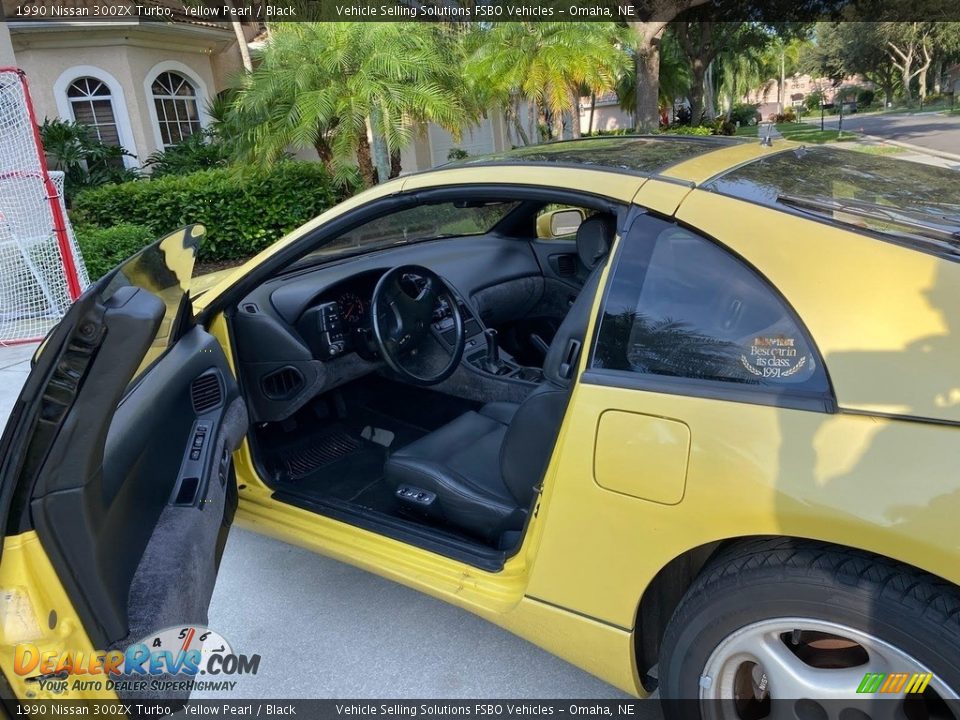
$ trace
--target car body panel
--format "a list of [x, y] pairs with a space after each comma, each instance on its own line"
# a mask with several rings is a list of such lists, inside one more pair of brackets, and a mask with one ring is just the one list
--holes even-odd
[[90, 658], [95, 650], [36, 533], [30, 531], [4, 538], [2, 561], [0, 565], [0, 587], [4, 596], [5, 616], [0, 645], [0, 666], [10, 688], [17, 698], [35, 700], [117, 700], [116, 694], [110, 689], [94, 690], [74, 689], [68, 685], [64, 692], [56, 692], [49, 686], [42, 687], [38, 682], [26, 680], [41, 675], [38, 669], [22, 675], [15, 670], [16, 645], [28, 644], [36, 647], [41, 653], [54, 652], [57, 656], [66, 649]]
[[746, 259], [780, 291], [807, 326], [824, 359], [840, 408], [856, 411], [960, 422], [960, 381], [955, 364], [960, 355], [960, 264], [820, 222], [698, 189], [691, 192], [677, 213], [677, 218], [711, 236]]
[[405, 177], [402, 188], [404, 192], [441, 185], [503, 184], [507, 183], [576, 190], [627, 202], [633, 198], [638, 188], [646, 181], [645, 177], [598, 169], [563, 166], [523, 165], [507, 167], [496, 165], [459, 166], [455, 165]]
[[[539, 512], [547, 519], [527, 594], [613, 624], [633, 628], [639, 598], [650, 581], [670, 560], [704, 544], [743, 536], [774, 535], [813, 538], [876, 552], [910, 563], [958, 583], [957, 544], [954, 519], [960, 511], [960, 482], [957, 473], [957, 428], [852, 415], [820, 413], [595, 385], [588, 381], [577, 385], [565, 423], [565, 434], [553, 461]], [[594, 481], [593, 452], [598, 419], [611, 409], [681, 419], [691, 428], [691, 450], [683, 501], [672, 506], [626, 496], [604, 489]]]
[[[875, 416], [876, 411], [937, 408], [943, 421], [953, 420], [951, 363], [921, 364], [925, 377], [920, 394], [906, 398], [918, 377], [896, 358], [879, 369], [847, 361], [852, 350], [896, 355], [914, 344], [936, 339], [941, 353], [958, 357], [946, 321], [960, 306], [954, 290], [933, 301], [928, 293], [939, 274], [955, 288], [959, 265], [825, 224], [691, 187], [733, 165], [792, 145], [777, 141], [772, 149], [758, 143], [721, 149], [672, 168], [668, 174], [685, 182], [558, 167], [473, 167], [442, 170], [402, 179], [403, 190], [441, 185], [512, 181], [575, 188], [602, 181], [605, 189], [698, 228], [743, 257], [778, 288], [806, 324], [825, 359], [843, 407], [867, 414], [814, 412], [599, 385], [581, 381], [576, 386], [545, 477], [543, 494], [520, 549], [499, 573], [486, 572], [379, 535], [276, 502], [258, 478], [246, 442], [238, 453], [237, 466], [244, 483], [237, 522], [361, 567], [470, 610], [538, 644], [631, 693], [643, 695], [633, 647], [638, 605], [652, 579], [675, 558], [711, 543], [747, 536], [782, 535], [819, 539], [884, 554], [960, 583], [955, 542], [948, 542], [960, 504], [960, 483], [956, 478], [958, 428]], [[682, 421], [690, 433], [689, 458], [682, 499], [674, 505], [628, 496], [597, 484], [594, 459], [599, 417], [611, 410]], [[602, 295], [598, 292], [587, 337], [592, 337]], [[226, 340], [226, 324], [218, 316], [211, 330]], [[876, 389], [888, 396], [879, 404], [864, 402]], [[584, 373], [590, 353], [585, 349], [579, 368]], [[869, 258], [870, 273], [863, 273], [863, 257]]]
[[788, 150], [803, 147], [798, 143], [779, 139], [766, 146], [758, 141], [728, 146], [709, 153], [705, 153], [671, 166], [663, 170], [660, 175], [690, 182], [700, 185], [716, 175], [738, 166], [766, 156]]
[[657, 178], [652, 178], [640, 187], [633, 199], [635, 204], [666, 216], [672, 216], [694, 186], [686, 181], [674, 181]]
[[[779, 290], [804, 322], [826, 363], [841, 412], [817, 412], [683, 394], [600, 384], [589, 372], [590, 347], [581, 352], [576, 382], [522, 545], [499, 572], [490, 572], [277, 500], [258, 474], [246, 439], [235, 454], [240, 500], [237, 523], [362, 568], [469, 610], [539, 645], [632, 694], [644, 696], [635, 650], [638, 607], [653, 578], [674, 559], [717, 542], [748, 536], [773, 535], [813, 538], [883, 554], [960, 584], [955, 519], [960, 513], [960, 482], [957, 478], [960, 396], [955, 370], [960, 342], [960, 265], [821, 222], [698, 189], [694, 186], [736, 165], [796, 146], [779, 140], [768, 147], [757, 142], [717, 148], [648, 178], [599, 169], [535, 165], [453, 166], [402, 178], [361, 193], [291, 233], [243, 265], [206, 278], [193, 305], [201, 311], [245, 277], [332, 220], [389, 195], [438, 187], [513, 183], [592, 192], [639, 205], [698, 229], [746, 260]], [[602, 418], [620, 416], [667, 430], [662, 439], [671, 456], [644, 461], [644, 455], [659, 452], [655, 441], [620, 449], [598, 464], [610, 439], [622, 446], [633, 425], [615, 427], [605, 437]], [[0, 582], [32, 587], [33, 579], [16, 562], [19, 538], [7, 538]], [[38, 556], [35, 581], [76, 625], [60, 625], [63, 633], [80, 628]], [[224, 315], [211, 316], [208, 331], [219, 339], [235, 375], [238, 366]], [[592, 338], [612, 263], [602, 273], [586, 337]], [[86, 649], [82, 635], [62, 637], [62, 643]], [[655, 487], [663, 475], [672, 476], [666, 487]], [[26, 552], [36, 552], [28, 538], [21, 539]]]

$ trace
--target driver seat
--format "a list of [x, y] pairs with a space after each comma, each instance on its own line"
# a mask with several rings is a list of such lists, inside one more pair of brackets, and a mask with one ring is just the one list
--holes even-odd
[[452, 526], [496, 544], [504, 532], [521, 530], [550, 458], [573, 384], [575, 369], [586, 331], [602, 268], [616, 231], [616, 218], [606, 215], [595, 215], [582, 223], [577, 233], [577, 255], [591, 272], [552, 341], [544, 362], [544, 379], [521, 404], [502, 402], [489, 403], [477, 411], [467, 412], [446, 425], [392, 454], [385, 464], [385, 479], [394, 489], [406, 485], [435, 494], [440, 517]]

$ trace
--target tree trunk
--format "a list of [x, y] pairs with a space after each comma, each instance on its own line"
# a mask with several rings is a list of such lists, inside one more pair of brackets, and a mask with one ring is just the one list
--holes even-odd
[[582, 137], [579, 88], [571, 88], [569, 92], [571, 107], [571, 134], [573, 139], [578, 139]]
[[365, 187], [371, 187], [377, 184], [377, 172], [373, 164], [370, 145], [367, 136], [365, 132], [361, 132], [358, 141], [356, 152], [358, 166], [361, 177]]
[[716, 119], [717, 115], [716, 108], [716, 99], [714, 90], [713, 71], [713, 63], [712, 61], [707, 65], [704, 77], [704, 110], [705, 120], [709, 123], [713, 123]]
[[[639, 33], [634, 56], [636, 85], [635, 92], [635, 103], [636, 131], [641, 132], [655, 132], [659, 126], [659, 78], [660, 64], [659, 45], [665, 23], [658, 32], [651, 36]], [[660, 23], [636, 23], [641, 26], [660, 25]]]
[[238, 21], [231, 22], [237, 40], [238, 48], [240, 53], [243, 66], [246, 72], [253, 72], [253, 67], [252, 62], [244, 32], [242, 23]]
[[902, 89], [904, 98], [908, 104], [912, 101], [912, 93], [911, 84], [913, 75], [911, 72], [911, 65], [904, 64], [901, 69], [901, 77]]
[[780, 77], [778, 87], [778, 97], [779, 113], [783, 114], [785, 110], [786, 87], [785, 76], [785, 50], [781, 49], [780, 66]]
[[591, 102], [589, 119], [588, 128], [588, 135], [593, 134], [594, 122], [595, 111], [596, 105], [596, 93], [591, 93]]
[[318, 135], [313, 144], [315, 150], [320, 160], [328, 170], [332, 170], [333, 160], [333, 154], [331, 149], [325, 138], [318, 131]]
[[547, 126], [550, 128], [550, 139], [555, 141], [563, 139], [563, 120], [562, 113], [554, 112], [549, 109], [545, 109], [545, 115], [548, 120]]
[[520, 103], [521, 99], [519, 95], [513, 93], [508, 102], [507, 112], [511, 119], [518, 137], [522, 145], [526, 146], [530, 144], [529, 137], [523, 126], [520, 116]]
[[934, 83], [933, 90], [935, 94], [940, 94], [942, 91], [943, 63], [944, 65], [943, 59], [938, 59], [934, 65], [933, 74], [933, 81]]
[[700, 124], [704, 113], [704, 86], [705, 68], [702, 62], [699, 58], [695, 58], [691, 64], [691, 84], [689, 94], [689, 98], [691, 114], [691, 125], [696, 126]]
[[922, 47], [924, 54], [924, 64], [918, 69], [919, 83], [919, 94], [922, 102], [926, 98], [927, 92], [927, 88], [928, 72], [932, 62], [932, 57], [927, 49], [926, 44], [925, 43]]
[[395, 178], [399, 176], [402, 171], [401, 154], [399, 150], [392, 150], [390, 154], [390, 171], [389, 178]]
[[[895, 55], [888, 50], [892, 63], [896, 69], [900, 71], [904, 98], [908, 104], [912, 100], [911, 81], [915, 74], [912, 71], [914, 60], [914, 48], [912, 45], [903, 50], [899, 48], [891, 42], [888, 42], [888, 47], [894, 51]], [[898, 62], [898, 55], [901, 60]]]

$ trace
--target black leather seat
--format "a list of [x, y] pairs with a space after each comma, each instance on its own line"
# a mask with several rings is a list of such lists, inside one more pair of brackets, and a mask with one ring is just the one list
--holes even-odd
[[466, 413], [446, 425], [391, 455], [385, 466], [385, 479], [395, 487], [408, 485], [435, 493], [442, 517], [451, 525], [494, 542], [506, 531], [521, 529], [535, 494], [535, 488], [545, 472], [566, 407], [578, 353], [583, 342], [602, 267], [616, 231], [615, 218], [599, 214], [582, 223], [577, 234], [577, 249], [581, 260], [591, 271], [581, 291], [554, 337], [544, 362], [544, 381], [520, 404], [498, 402], [487, 404], [478, 411]]

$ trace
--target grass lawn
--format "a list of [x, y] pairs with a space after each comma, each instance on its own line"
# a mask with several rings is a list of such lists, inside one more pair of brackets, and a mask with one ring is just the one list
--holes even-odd
[[906, 152], [904, 148], [898, 146], [886, 145], [871, 145], [857, 143], [850, 145], [850, 149], [868, 154], [877, 155], [894, 155]]
[[[845, 130], [841, 135], [840, 131], [834, 129], [820, 130], [818, 127], [802, 123], [785, 123], [774, 125], [775, 129], [786, 139], [799, 142], [812, 143], [818, 143], [851, 141], [856, 139], [856, 134]], [[739, 136], [758, 137], [758, 126], [753, 125], [739, 128], [736, 134]]]

